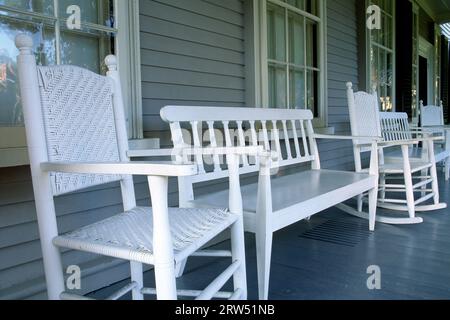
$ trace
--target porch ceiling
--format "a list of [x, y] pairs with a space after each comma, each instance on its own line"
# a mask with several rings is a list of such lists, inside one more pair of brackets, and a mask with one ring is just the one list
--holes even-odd
[[436, 23], [440, 24], [450, 22], [450, 0], [418, 0], [419, 4], [433, 19]]

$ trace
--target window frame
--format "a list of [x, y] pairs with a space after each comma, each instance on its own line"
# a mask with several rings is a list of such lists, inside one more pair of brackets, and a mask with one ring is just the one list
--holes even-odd
[[[379, 44], [374, 45], [392, 54], [392, 83], [391, 96], [392, 109], [389, 111], [396, 112], [396, 46], [396, 8], [395, 1], [390, 1], [392, 4], [392, 14], [385, 12], [380, 8], [382, 12], [386, 14], [391, 16], [392, 20], [392, 39], [391, 41], [392, 49], [383, 46]], [[366, 53], [365, 57], [366, 61], [366, 87], [368, 92], [373, 90], [371, 78], [372, 78], [371, 63], [371, 51], [373, 42], [372, 40], [371, 33], [372, 31], [366, 27], [365, 38]], [[373, 0], [365, 0], [365, 7], [364, 9], [365, 17], [364, 21], [368, 18], [366, 11], [369, 6], [373, 4]], [[381, 92], [376, 92], [380, 96]], [[381, 109], [381, 102], [380, 107]]]
[[[92, 24], [83, 22], [80, 25], [101, 31], [112, 32], [116, 33], [115, 42], [116, 53], [118, 60], [118, 68], [121, 79], [123, 96], [126, 108], [127, 124], [128, 134], [133, 146], [137, 140], [143, 139], [143, 124], [142, 103], [140, 62], [139, 7], [139, 0], [113, 0], [116, 26], [113, 29], [105, 26], [98, 26], [92, 27]], [[25, 131], [25, 126], [0, 126], [0, 168], [27, 165], [29, 164]], [[25, 15], [31, 15], [36, 18], [44, 20], [56, 22], [57, 18], [42, 13], [30, 12], [14, 8], [10, 10]], [[148, 141], [148, 147], [153, 147], [158, 143], [154, 141]], [[64, 22], [67, 20], [61, 17], [59, 22]], [[142, 146], [147, 144], [141, 142], [137, 143]], [[5, 6], [0, 6], [0, 9], [5, 8]], [[60, 45], [56, 41], [56, 46]]]
[[326, 35], [327, 25], [327, 14], [326, 9], [327, 0], [318, 0], [318, 17], [279, 0], [253, 0], [253, 15], [255, 16], [252, 22], [254, 26], [253, 31], [253, 48], [249, 48], [252, 54], [252, 58], [255, 64], [253, 67], [254, 71], [254, 75], [252, 78], [255, 89], [252, 93], [251, 101], [258, 107], [269, 108], [269, 82], [268, 67], [270, 60], [268, 57], [268, 45], [267, 34], [268, 30], [267, 13], [267, 6], [269, 2], [291, 10], [318, 23], [318, 51], [319, 77], [318, 98], [319, 96], [318, 110], [320, 117], [313, 119], [314, 126], [318, 128], [326, 128], [328, 125], [327, 94], [328, 87], [327, 80], [327, 39]]

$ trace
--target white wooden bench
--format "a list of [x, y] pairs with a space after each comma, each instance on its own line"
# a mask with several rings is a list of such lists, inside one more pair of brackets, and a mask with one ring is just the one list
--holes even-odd
[[[203, 135], [212, 147], [223, 144], [227, 147], [251, 145], [262, 145], [266, 151], [276, 154], [277, 161], [262, 161], [249, 157], [241, 157], [240, 174], [259, 172], [259, 182], [242, 186], [245, 230], [256, 234], [259, 295], [260, 299], [268, 299], [269, 279], [273, 233], [288, 226], [363, 193], [369, 192], [370, 208], [366, 218], [370, 219], [370, 229], [374, 231], [378, 185], [377, 139], [372, 137], [367, 138], [372, 144], [371, 170], [366, 173], [360, 173], [322, 169], [316, 139], [355, 139], [350, 137], [318, 135], [314, 133], [312, 122], [313, 114], [306, 110], [293, 110], [180, 106], [167, 106], [161, 110], [162, 119], [169, 123], [175, 148], [181, 150], [187, 147], [200, 147], [204, 145]], [[211, 204], [226, 203], [228, 198], [228, 190], [212, 192], [194, 197], [194, 186], [200, 183], [227, 177], [227, 169], [222, 166], [219, 156], [211, 159], [196, 155], [192, 160], [196, 162], [202, 174], [191, 178], [179, 178], [179, 197], [181, 207], [206, 207]], [[137, 156], [146, 156], [144, 152], [133, 154]], [[311, 167], [299, 168], [305, 164]], [[271, 178], [271, 173], [278, 176]]]

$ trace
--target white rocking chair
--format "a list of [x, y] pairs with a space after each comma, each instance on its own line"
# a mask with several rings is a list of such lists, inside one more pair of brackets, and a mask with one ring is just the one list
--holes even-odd
[[[133, 299], [143, 299], [144, 294], [156, 295], [158, 299], [169, 300], [179, 297], [246, 299], [247, 293], [242, 208], [238, 168], [240, 156], [254, 153], [255, 148], [234, 148], [199, 150], [207, 154], [226, 154], [230, 172], [230, 186], [229, 209], [221, 208], [198, 209], [168, 208], [168, 176], [194, 176], [198, 170], [197, 165], [147, 162], [130, 162], [127, 155], [128, 143], [119, 77], [115, 57], [110, 55], [105, 60], [109, 70], [106, 77], [75, 66], [37, 67], [32, 50], [32, 39], [24, 34], [16, 36], [16, 45], [20, 52], [18, 59], [20, 81], [33, 183], [48, 294], [48, 299], [77, 299], [82, 297], [65, 291], [62, 263], [59, 248], [67, 248], [130, 261], [132, 282], [109, 298], [115, 301], [131, 291]], [[59, 235], [53, 197], [89, 187], [120, 180], [124, 208], [124, 212], [102, 221], [63, 235]], [[232, 264], [203, 291], [187, 290], [176, 290], [175, 264], [193, 255], [201, 256], [199, 249], [226, 229], [231, 229], [232, 250], [217, 251], [215, 257], [232, 258]], [[132, 175], [147, 175], [153, 207], [137, 207]], [[156, 289], [143, 288], [143, 264], [154, 265]], [[234, 281], [234, 292], [224, 292], [219, 291], [232, 276]]]
[[[371, 136], [382, 137], [384, 142], [379, 144], [380, 148], [379, 153], [380, 194], [378, 198], [378, 207], [395, 210], [408, 212], [409, 218], [385, 216], [377, 214], [377, 221], [390, 224], [414, 224], [423, 222], [422, 218], [416, 216], [416, 211], [427, 211], [445, 208], [447, 204], [439, 202], [439, 193], [433, 145], [435, 141], [441, 139], [440, 137], [421, 136], [419, 132], [408, 131], [401, 125], [392, 123], [391, 129], [382, 130], [377, 92], [370, 94], [363, 92], [354, 93], [351, 83], [347, 83], [347, 93], [351, 124], [352, 134], [356, 136]], [[419, 161], [410, 161], [410, 148], [422, 141], [427, 147], [428, 157]], [[364, 146], [364, 141], [354, 141], [354, 154], [357, 171], [363, 171], [361, 154], [370, 150]], [[385, 158], [384, 153], [385, 148], [401, 148], [401, 157], [400, 161]], [[400, 194], [404, 193], [407, 199], [387, 198], [386, 194]], [[363, 194], [358, 199], [358, 211], [362, 211], [363, 201]], [[404, 184], [388, 184], [388, 180], [404, 180]], [[432, 205], [423, 205], [423, 203], [430, 199], [434, 200]], [[421, 193], [420, 199], [415, 198], [415, 193]], [[431, 188], [425, 189], [430, 184]], [[416, 184], [413, 180], [419, 180]]]
[[420, 123], [421, 127], [417, 129], [419, 129], [426, 133], [443, 136], [445, 139], [441, 141], [437, 141], [435, 145], [435, 157], [437, 162], [443, 162], [443, 170], [445, 174], [445, 179], [447, 182], [450, 178], [450, 126], [445, 125], [443, 108], [443, 102], [441, 101], [439, 106], [431, 106], [433, 105], [424, 106], [422, 99], [420, 102]]

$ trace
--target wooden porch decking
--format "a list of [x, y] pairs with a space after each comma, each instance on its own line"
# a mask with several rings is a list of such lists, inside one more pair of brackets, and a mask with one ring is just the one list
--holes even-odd
[[[276, 233], [274, 239], [269, 299], [297, 300], [400, 299], [450, 299], [450, 208], [430, 213], [418, 213], [424, 219], [424, 223], [417, 225], [405, 225], [395, 226], [378, 223], [374, 233], [369, 233], [367, 221], [352, 217], [334, 208], [313, 217], [309, 222], [303, 221]], [[179, 288], [203, 289], [220, 271], [226, 269], [226, 261], [217, 259], [191, 258], [188, 263], [185, 274], [178, 282]], [[249, 234], [246, 238], [249, 299], [257, 299], [256, 258], [254, 236]], [[366, 283], [368, 278], [367, 267], [375, 264], [381, 268], [381, 290], [368, 290]], [[440, 179], [440, 191], [442, 200], [450, 204], [450, 184]], [[120, 283], [92, 294], [96, 298], [104, 298], [112, 291], [124, 283]], [[148, 272], [145, 276], [145, 285], [149, 286], [153, 285], [153, 272]], [[228, 244], [218, 244], [218, 248], [228, 248]]]

